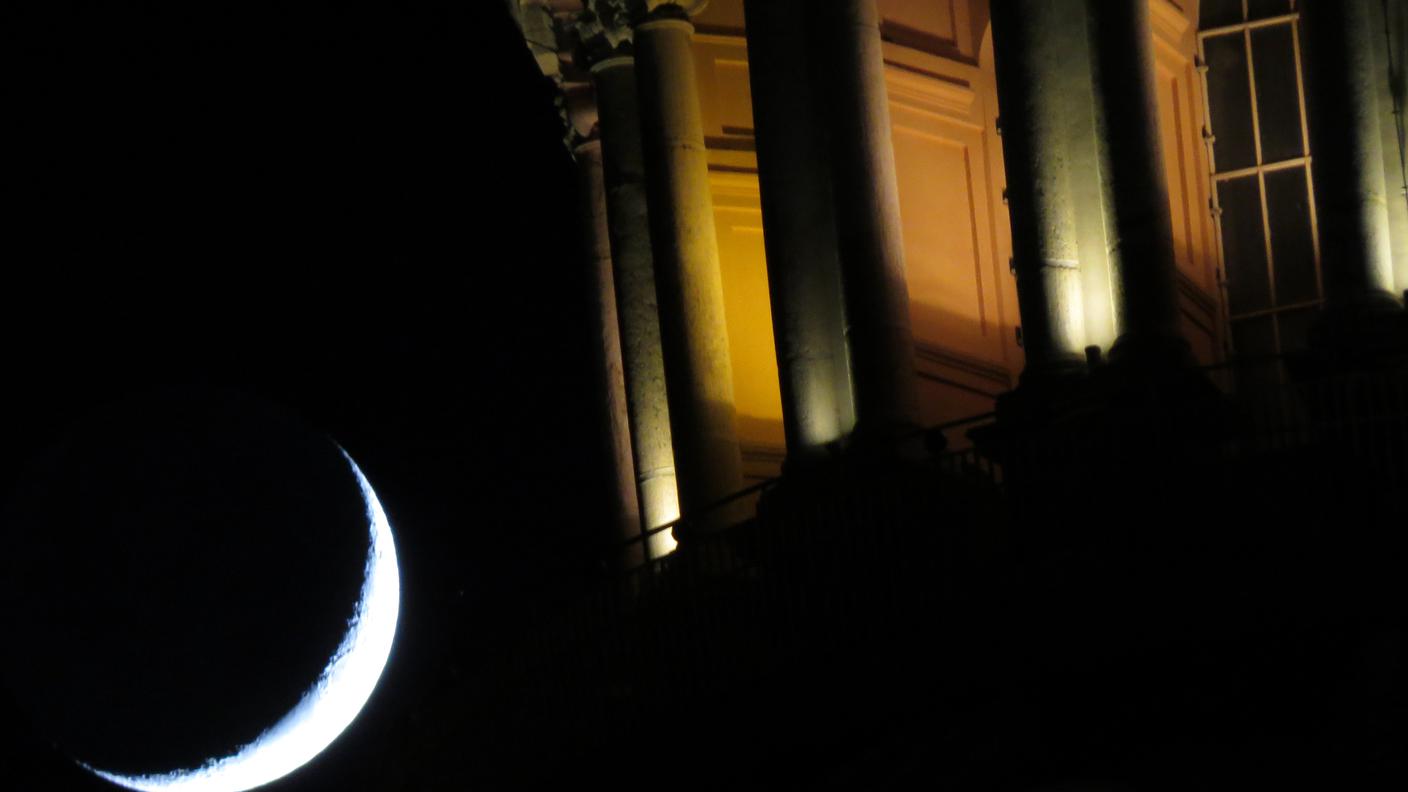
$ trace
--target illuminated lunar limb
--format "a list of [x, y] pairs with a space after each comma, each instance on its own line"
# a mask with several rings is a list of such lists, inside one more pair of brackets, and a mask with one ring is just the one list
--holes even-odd
[[268, 784], [297, 770], [321, 753], [350, 725], [368, 701], [388, 661], [396, 630], [400, 604], [400, 580], [395, 547], [389, 521], [372, 487], [354, 461], [343, 451], [363, 495], [370, 529], [370, 543], [360, 601], [342, 643], [313, 687], [305, 694], [299, 704], [270, 729], [229, 757], [213, 759], [200, 768], [152, 775], [124, 776], [84, 765], [96, 775], [118, 785], [140, 792], [241, 792]]

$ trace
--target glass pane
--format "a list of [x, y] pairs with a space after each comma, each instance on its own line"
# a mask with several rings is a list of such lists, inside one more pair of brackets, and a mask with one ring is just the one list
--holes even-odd
[[1292, 26], [1286, 23], [1252, 31], [1253, 62], [1256, 75], [1257, 105], [1263, 147], [1262, 156], [1265, 164], [1302, 156], [1304, 152], [1300, 120], [1299, 92], [1297, 88]]
[[1253, 137], [1250, 90], [1244, 38], [1241, 32], [1208, 38], [1204, 45], [1208, 68], [1207, 81], [1211, 120], [1211, 131], [1215, 137], [1214, 154], [1217, 171], [1224, 172], [1255, 165], [1255, 147]]
[[1249, 319], [1234, 321], [1232, 325], [1234, 352], [1240, 358], [1252, 358], [1272, 356], [1277, 353], [1272, 316], [1268, 315]]
[[1287, 170], [1272, 172], [1265, 175], [1277, 304], [1291, 304], [1318, 299], [1319, 292], [1315, 271], [1314, 254], [1306, 176], [1303, 168], [1296, 167]]
[[1200, 28], [1206, 29], [1243, 22], [1242, 0], [1203, 0], [1200, 11]]
[[1257, 177], [1253, 175], [1223, 182], [1217, 185], [1217, 195], [1222, 214], [1220, 220], [1230, 313], [1236, 315], [1271, 307], [1271, 300], [1259, 190]]
[[1248, 0], [1248, 18], [1253, 20], [1288, 14], [1293, 10], [1291, 0]]
[[1240, 388], [1263, 388], [1275, 385], [1279, 380], [1279, 365], [1273, 357], [1276, 353], [1275, 332], [1272, 315], [1232, 322], [1232, 339], [1235, 355], [1238, 359], [1237, 381]]
[[1279, 324], [1281, 349], [1286, 353], [1303, 351], [1308, 347], [1309, 328], [1319, 313], [1319, 308], [1309, 308], [1277, 314]]

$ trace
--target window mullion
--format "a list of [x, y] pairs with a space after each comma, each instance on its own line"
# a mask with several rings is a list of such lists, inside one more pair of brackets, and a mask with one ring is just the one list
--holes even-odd
[[1307, 157], [1296, 157], [1284, 160], [1280, 160], [1262, 165], [1255, 165], [1230, 171], [1212, 174], [1213, 179], [1220, 182], [1241, 178], [1264, 173], [1272, 173], [1308, 165], [1311, 160]]
[[[1281, 317], [1288, 312], [1322, 306], [1324, 301], [1322, 262], [1311, 165], [1313, 156], [1310, 146], [1301, 48], [1299, 37], [1299, 10], [1292, 4], [1292, 13], [1251, 21], [1249, 0], [1242, 0], [1242, 22], [1201, 31], [1196, 36], [1203, 80], [1204, 111], [1208, 126], [1204, 136], [1212, 187], [1211, 211], [1218, 243], [1216, 249], [1224, 326], [1229, 332], [1233, 322], [1261, 318], [1271, 320], [1271, 341], [1278, 353], [1283, 351]], [[1253, 37], [1254, 30], [1286, 24], [1291, 30], [1303, 156], [1267, 163], [1263, 145]], [[1215, 36], [1240, 36], [1244, 47], [1255, 165], [1218, 173], [1212, 126], [1213, 122], [1208, 80], [1206, 40]], [[1304, 173], [1317, 291], [1315, 299], [1284, 305], [1278, 303], [1275, 254], [1273, 250], [1267, 175], [1298, 168]], [[1224, 244], [1221, 187], [1234, 179], [1256, 178], [1260, 206], [1268, 293], [1268, 308], [1234, 315], [1230, 309], [1228, 272]], [[1278, 370], [1278, 376], [1285, 377], [1285, 370]], [[1230, 332], [1225, 341], [1230, 342]]]
[[1247, 74], [1251, 107], [1250, 107], [1253, 130], [1255, 161], [1258, 168], [1262, 165], [1264, 161], [1258, 103], [1258, 94], [1255, 76], [1254, 54], [1252, 48], [1251, 29], [1243, 29], [1242, 35], [1246, 54]]
[[1214, 179], [1219, 182], [1234, 180], [1258, 174], [1263, 170], [1260, 166], [1251, 166], [1221, 173], [1214, 174]]
[[1322, 299], [1324, 294], [1323, 271], [1321, 259], [1321, 249], [1318, 230], [1318, 213], [1314, 198], [1315, 192], [1311, 162], [1314, 153], [1311, 149], [1308, 130], [1308, 118], [1305, 89], [1304, 85], [1298, 21], [1292, 21], [1292, 39], [1303, 148], [1306, 159], [1305, 170], [1308, 210], [1317, 288]]
[[1323, 299], [1324, 291], [1323, 272], [1321, 250], [1318, 228], [1318, 216], [1314, 196], [1315, 185], [1313, 179], [1313, 172], [1308, 159], [1305, 169], [1309, 220], [1318, 293]]
[[[1267, 295], [1269, 303], [1274, 310], [1277, 306], [1276, 275], [1269, 220], [1269, 203], [1267, 197], [1264, 170], [1264, 157], [1258, 103], [1258, 93], [1255, 74], [1255, 58], [1252, 45], [1251, 28], [1247, 26], [1242, 33], [1245, 48], [1256, 167], [1256, 177], [1260, 204], [1264, 247], [1267, 272]], [[1274, 349], [1280, 352], [1281, 348], [1279, 329], [1279, 323], [1273, 318], [1272, 324]]]
[[[1267, 290], [1272, 313], [1276, 312], [1280, 307], [1277, 295], [1275, 258], [1270, 231], [1269, 216], [1269, 207], [1264, 172], [1259, 170], [1256, 177], [1258, 186], [1263, 227], [1263, 238], [1267, 271]], [[1282, 351], [1279, 321], [1273, 319], [1273, 338], [1274, 347], [1278, 353]]]
[[1199, 31], [1199, 37], [1206, 37], [1226, 35], [1247, 30], [1251, 30], [1283, 24], [1299, 19], [1299, 12], [1293, 12], [1287, 14], [1212, 28]]
[[1323, 305], [1323, 299], [1315, 299], [1274, 307], [1247, 311], [1233, 315], [1229, 315], [1232, 320], [1241, 320], [1265, 317], [1270, 315], [1294, 312]]

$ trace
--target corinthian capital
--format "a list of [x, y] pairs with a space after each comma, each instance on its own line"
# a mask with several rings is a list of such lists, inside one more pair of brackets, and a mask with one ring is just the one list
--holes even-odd
[[674, 16], [682, 18], [692, 17], [702, 12], [708, 6], [708, 0], [644, 0], [646, 15], [652, 17], [665, 17]]
[[577, 41], [577, 56], [585, 67], [618, 54], [629, 52], [633, 37], [633, 24], [643, 0], [582, 0], [586, 10], [578, 17], [574, 27], [574, 34]]
[[651, 18], [668, 17], [688, 18], [701, 12], [708, 6], [708, 0], [582, 0], [585, 6], [606, 28], [617, 27], [629, 29], [633, 25]]
[[510, 0], [509, 8], [523, 35], [526, 43], [544, 75], [555, 80], [561, 80], [559, 28], [551, 9], [545, 0]]
[[685, 19], [704, 10], [709, 0], [582, 0], [585, 10], [578, 16], [572, 29], [573, 49], [579, 65], [587, 68], [606, 59], [631, 52], [635, 25], [654, 19], [668, 18]]

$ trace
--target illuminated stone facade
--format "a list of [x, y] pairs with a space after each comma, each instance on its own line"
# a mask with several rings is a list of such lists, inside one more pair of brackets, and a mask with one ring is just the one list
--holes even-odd
[[[1200, 3], [1159, 0], [1089, 17], [1082, 1], [1001, 4], [971, 0], [798, 3], [517, 0], [511, 4], [542, 71], [560, 84], [572, 146], [602, 141], [600, 162], [606, 209], [599, 224], [613, 254], [624, 391], [611, 402], [627, 405], [637, 503], [622, 507], [648, 531], [705, 508], [746, 484], [777, 476], [785, 459], [819, 459], [856, 438], [883, 438], [989, 411], [1020, 380], [1079, 376], [1092, 361], [1136, 351], [1203, 366], [1221, 364], [1233, 348], [1220, 268], [1230, 266], [1219, 231], [1218, 184], [1206, 84], [1201, 75]], [[1373, 281], [1377, 303], [1392, 313], [1401, 302], [1388, 233], [1408, 234], [1402, 200], [1360, 231], [1333, 211], [1321, 220], [1331, 248], [1354, 248], [1325, 280], [1330, 293], [1342, 279]], [[1329, 201], [1345, 205], [1403, 182], [1401, 165], [1391, 174], [1393, 137], [1368, 135], [1383, 125], [1365, 115], [1353, 137], [1376, 145], [1360, 157], [1326, 125], [1324, 147], [1351, 158], [1335, 174], [1363, 165], [1376, 181], [1328, 179]], [[1386, 56], [1365, 49], [1347, 80], [1364, 82]], [[1403, 83], [1375, 79], [1381, 105]], [[1209, 17], [1214, 27], [1237, 3], [1215, 3]], [[1006, 58], [994, 51], [994, 27], [1010, 39]], [[1011, 103], [1004, 140], [998, 96]], [[1357, 112], [1337, 105], [1320, 113], [1337, 119]], [[1295, 17], [1265, 13], [1249, 28]], [[647, 556], [667, 552], [671, 541], [661, 536]], [[1326, 333], [1358, 333], [1339, 321]], [[748, 516], [735, 509], [720, 524]]]
[[[987, 2], [881, 0], [873, 5], [878, 14], [886, 141], [893, 154], [898, 233], [889, 255], [902, 278], [912, 336], [916, 422], [927, 426], [989, 411], [997, 396], [1017, 384], [1025, 364], [1004, 162], [990, 16]], [[686, 187], [698, 205], [673, 209], [693, 213], [696, 243], [717, 249], [718, 273], [723, 301], [699, 326], [701, 338], [673, 342], [679, 357], [695, 361], [699, 375], [679, 373], [720, 392], [698, 394], [718, 410], [690, 407], [692, 421], [719, 425], [692, 431], [718, 437], [707, 445], [726, 449], [731, 419], [747, 481], [776, 476], [785, 455], [784, 409], [774, 331], [775, 293], [770, 300], [754, 106], [743, 0], [716, 0], [672, 15], [690, 50], [708, 193]], [[1210, 202], [1202, 86], [1196, 68], [1197, 4], [1150, 0], [1148, 34], [1155, 74], [1156, 127], [1168, 197], [1179, 328], [1199, 363], [1220, 362], [1225, 348], [1219, 304], [1216, 241]], [[544, 70], [563, 83], [566, 109], [579, 139], [612, 138], [613, 104], [601, 104], [610, 69], [628, 66], [640, 77], [638, 58], [610, 56], [642, 52], [630, 16], [648, 13], [630, 3], [589, 3], [598, 13], [583, 20], [584, 7], [577, 0], [527, 1], [514, 6]], [[1066, 278], [1081, 301], [1066, 306], [1070, 326], [1061, 342], [1069, 362], [1083, 365], [1084, 346], [1095, 345], [1108, 353], [1119, 332], [1118, 267], [1111, 268], [1100, 203], [1096, 150], [1072, 151], [1066, 201], [1078, 205], [1063, 241], [1082, 264]], [[630, 320], [625, 318], [626, 385], [639, 413], [662, 412], [658, 374], [643, 375], [658, 385], [649, 403], [632, 380], [632, 366], [647, 372], [665, 362], [643, 363]], [[819, 439], [854, 420], [850, 404], [809, 411], [810, 433]], [[851, 183], [834, 196], [842, 219], [860, 217], [878, 194]], [[785, 3], [762, 7], [791, 21], [794, 30], [772, 38], [796, 42], [818, 14]], [[851, 93], [822, 84], [817, 99], [835, 119], [854, 113], [833, 102]], [[737, 480], [724, 471], [722, 481], [704, 486], [696, 502], [719, 496]], [[698, 344], [720, 324], [726, 333], [701, 358]], [[650, 307], [637, 296], [618, 306], [621, 316]], [[628, 268], [638, 248], [614, 231]], [[794, 354], [828, 356], [823, 338]], [[828, 404], [847, 400], [833, 384], [809, 387], [829, 391]], [[672, 507], [650, 507], [652, 496], [642, 499], [642, 508], [669, 516]], [[673, 86], [668, 94], [679, 107], [691, 102]], [[787, 384], [794, 395], [804, 389], [794, 375]], [[660, 438], [665, 421], [655, 418], [653, 436]], [[669, 520], [658, 515], [645, 521], [650, 528]], [[636, 437], [636, 458], [649, 453]], [[835, 81], [835, 70], [819, 79]]]
[[[614, 122], [640, 132], [671, 435], [684, 514], [680, 553], [636, 552], [600, 592], [601, 609], [562, 619], [590, 648], [540, 660], [545, 678], [573, 680], [525, 712], [595, 712], [621, 732], [656, 717], [693, 738], [683, 756], [716, 739], [747, 758], [718, 760], [757, 773], [845, 770], [854, 782], [945, 778], [956, 788], [1027, 788], [1111, 770], [1145, 781], [1198, 777], [1223, 762], [1253, 777], [1265, 759], [1324, 772], [1352, 754], [1375, 768], [1402, 727], [1377, 727], [1403, 689], [1383, 681], [1403, 662], [1375, 636], [1404, 633], [1384, 587], [1405, 554], [1401, 537], [1408, 438], [1408, 330], [1394, 241], [1408, 206], [1387, 185], [1404, 183], [1401, 129], [1389, 130], [1402, 37], [1374, 41], [1374, 20], [1402, 19], [1402, 6], [1371, 1], [1015, 0], [742, 0], [682, 6], [601, 1], [587, 17], [576, 3], [537, 4], [568, 31], [560, 75], [576, 137], [611, 144]], [[1297, 256], [1325, 284], [1303, 303], [1239, 310], [1251, 264], [1263, 266], [1266, 298]], [[636, 122], [572, 83], [588, 70], [627, 67], [640, 79]], [[1243, 331], [1257, 321], [1282, 339], [1281, 308], [1309, 318], [1308, 345], [1273, 344], [1274, 383], [1248, 374], [1260, 351]], [[714, 511], [706, 501], [743, 482], [715, 449], [737, 447], [744, 480], [767, 480], [755, 510]], [[1281, 223], [1275, 173], [1301, 179], [1299, 238]], [[1356, 692], [1287, 694], [1288, 686], [1338, 673]], [[1360, 675], [1342, 647], [1355, 644], [1385, 676]], [[1241, 117], [1251, 164], [1228, 165]], [[1278, 134], [1301, 147], [1285, 160], [1262, 150]], [[1323, 746], [1318, 706], [1343, 713]], [[1228, 101], [1228, 86], [1247, 97], [1242, 117]], [[1256, 70], [1279, 51], [1284, 71]], [[670, 29], [669, 53], [647, 38]]]

